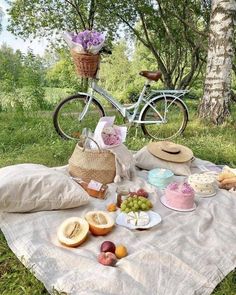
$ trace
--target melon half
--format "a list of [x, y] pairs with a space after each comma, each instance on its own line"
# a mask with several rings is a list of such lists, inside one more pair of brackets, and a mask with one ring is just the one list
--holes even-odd
[[83, 243], [87, 237], [89, 230], [89, 226], [86, 220], [83, 219], [78, 217], [72, 217], [67, 219], [59, 226], [57, 234], [59, 242], [66, 246], [71, 247], [76, 247]]
[[89, 228], [92, 234], [99, 236], [104, 235], [105, 235], [111, 231], [114, 225], [114, 221], [107, 212], [103, 211], [89, 211], [85, 216], [85, 218], [89, 224]]

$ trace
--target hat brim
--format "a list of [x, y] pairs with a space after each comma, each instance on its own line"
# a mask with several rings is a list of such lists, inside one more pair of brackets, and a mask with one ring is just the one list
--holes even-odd
[[178, 144], [174, 144], [174, 145], [179, 151], [179, 153], [176, 153], [174, 154], [164, 151], [163, 148], [165, 149], [165, 141], [160, 141], [162, 142], [152, 142], [147, 145], [147, 148], [150, 153], [158, 158], [171, 162], [180, 163], [186, 162], [192, 159], [193, 158], [193, 154], [192, 150], [185, 146]]

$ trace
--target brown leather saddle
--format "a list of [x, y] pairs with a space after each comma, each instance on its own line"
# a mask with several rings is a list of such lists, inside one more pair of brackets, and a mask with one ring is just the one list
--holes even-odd
[[153, 81], [157, 81], [159, 80], [163, 81], [162, 78], [162, 73], [159, 71], [141, 71], [139, 74], [144, 77], [148, 79]]

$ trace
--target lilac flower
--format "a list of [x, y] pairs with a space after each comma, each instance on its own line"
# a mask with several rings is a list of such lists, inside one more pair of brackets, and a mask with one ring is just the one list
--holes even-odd
[[93, 47], [91, 46], [97, 46], [104, 43], [104, 36], [99, 32], [86, 30], [76, 35], [72, 35], [72, 41], [78, 44], [82, 45], [83, 49], [87, 52]]

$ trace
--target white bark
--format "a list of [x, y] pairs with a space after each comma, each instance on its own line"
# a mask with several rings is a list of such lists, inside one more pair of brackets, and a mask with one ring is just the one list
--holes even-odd
[[203, 97], [200, 106], [199, 111], [200, 117], [208, 117], [216, 124], [221, 124], [229, 114], [229, 106], [231, 86], [231, 75], [233, 55], [234, 22], [236, 13], [236, 0], [213, 0], [212, 5], [210, 25], [209, 36], [208, 52], [206, 73], [204, 91]]

